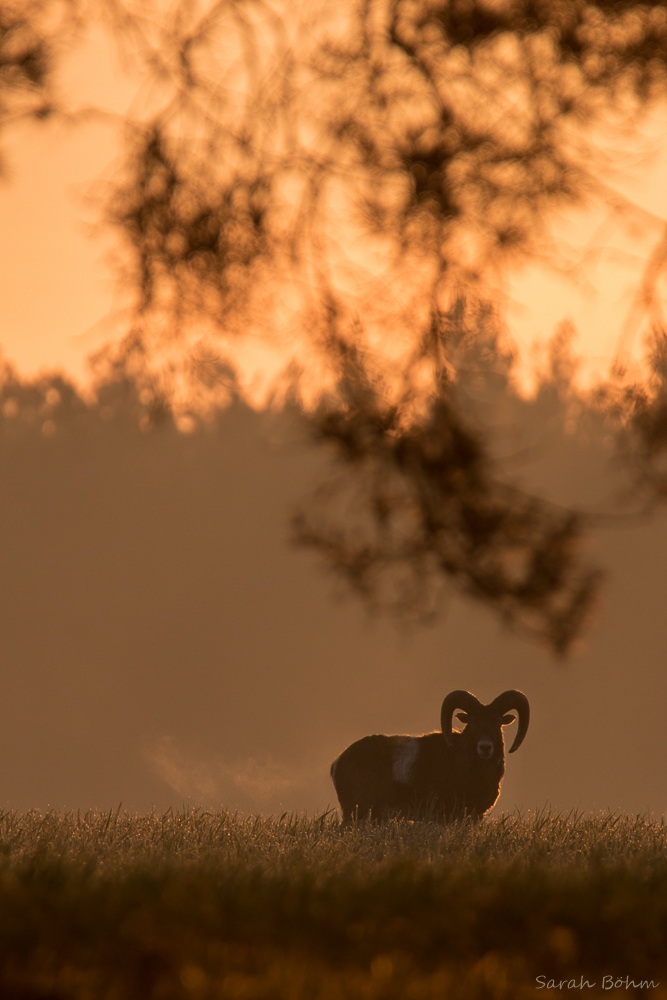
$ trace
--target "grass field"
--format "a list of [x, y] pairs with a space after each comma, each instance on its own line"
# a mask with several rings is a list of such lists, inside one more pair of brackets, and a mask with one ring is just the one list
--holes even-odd
[[422, 1000], [574, 996], [645, 996], [667, 999], [667, 826], [641, 817], [537, 814], [500, 816], [475, 825], [395, 822], [338, 829], [336, 817], [243, 818], [224, 812], [187, 811], [139, 817], [119, 813], [0, 813], [0, 996], [2, 1000], [180, 998], [239, 1000]]

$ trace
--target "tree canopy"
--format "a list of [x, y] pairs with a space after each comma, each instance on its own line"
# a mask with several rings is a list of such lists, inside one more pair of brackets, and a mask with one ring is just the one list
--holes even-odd
[[[0, 126], [16, 113], [45, 114], [56, 67], [57, 45], [74, 23], [101, 16], [125, 57], [150, 84], [126, 118], [117, 167], [100, 195], [100, 214], [121, 239], [116, 266], [127, 303], [116, 343], [99, 359], [143, 379], [155, 405], [191, 407], [220, 398], [230, 388], [230, 345], [251, 339], [280, 358], [274, 392], [298, 401], [313, 435], [337, 456], [340, 469], [293, 520], [296, 540], [314, 547], [370, 601], [429, 616], [446, 581], [492, 606], [511, 626], [526, 626], [558, 653], [565, 652], [584, 626], [600, 579], [580, 554], [587, 518], [523, 490], [493, 456], [492, 433], [462, 402], [459, 387], [464, 366], [492, 364], [502, 379], [511, 379], [511, 352], [502, 304], [507, 271], [523, 261], [556, 255], [550, 228], [556, 212], [606, 199], [628, 210], [609, 186], [601, 127], [631, 134], [642, 115], [667, 97], [667, 11], [662, 3], [508, 0], [362, 0], [290, 4], [260, 0], [142, 5], [116, 0], [95, 4], [0, 0]], [[665, 337], [657, 304], [667, 245], [661, 242], [645, 274], [642, 300], [652, 327], [652, 381], [636, 385], [619, 373], [596, 394], [631, 473], [634, 495], [649, 504], [667, 495], [662, 460], [667, 442]]]

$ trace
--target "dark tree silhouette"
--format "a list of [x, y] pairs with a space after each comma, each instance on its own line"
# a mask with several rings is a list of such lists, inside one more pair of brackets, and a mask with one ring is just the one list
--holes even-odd
[[[81, 15], [76, 0], [0, 0], [0, 132], [10, 125], [27, 117], [45, 119], [54, 113], [58, 106], [54, 83], [54, 76], [62, 48], [70, 40]], [[5, 168], [4, 162], [0, 159], [0, 168]]]
[[[294, 342], [299, 362], [287, 371], [296, 397], [317, 377], [323, 390], [320, 407], [303, 412], [315, 438], [334, 447], [343, 479], [331, 479], [294, 520], [297, 540], [316, 547], [371, 602], [429, 615], [444, 581], [495, 608], [509, 624], [526, 626], [562, 654], [579, 633], [594, 599], [598, 575], [581, 564], [579, 550], [586, 519], [522, 492], [493, 458], [489, 431], [461, 408], [457, 363], [463, 346], [490, 354], [501, 369], [510, 363], [500, 347], [497, 301], [508, 266], [551, 253], [550, 224], [555, 210], [604, 198], [622, 204], [604, 181], [609, 164], [594, 131], [603, 124], [628, 129], [667, 92], [667, 12], [662, 2], [556, 2], [545, 0], [386, 0], [292, 6], [241, 0], [200, 5], [184, 0], [166, 12], [108, 0], [102, 7], [120, 46], [156, 88], [126, 125], [124, 153], [104, 194], [104, 217], [120, 236], [119, 270], [130, 303], [131, 327], [105, 359], [146, 381], [157, 400], [169, 399], [176, 385], [211, 386], [225, 369], [225, 344], [250, 334]], [[667, 494], [656, 460], [667, 447], [663, 334], [658, 334], [652, 387], [630, 386], [621, 380], [598, 394], [598, 403], [623, 430], [622, 439], [644, 493]], [[649, 304], [665, 259], [659, 251], [652, 262], [643, 301]]]
[[[507, 624], [538, 637], [557, 653], [566, 653], [589, 613], [600, 578], [600, 571], [580, 565], [579, 553], [585, 518], [522, 491], [501, 475], [487, 439], [468, 419], [448, 369], [443, 362], [436, 389], [425, 402], [415, 400], [408, 376], [404, 393], [391, 403], [378, 380], [372, 381], [362, 352], [332, 329], [329, 347], [331, 362], [338, 374], [337, 392], [308, 417], [314, 437], [335, 449], [341, 472], [324, 483], [294, 517], [295, 538], [300, 544], [316, 547], [370, 605], [426, 619], [437, 614], [449, 581], [499, 613]], [[487, 357], [504, 360], [507, 374], [512, 360], [500, 349], [489, 314], [468, 315], [461, 301], [447, 314], [435, 317], [424, 353], [437, 353], [467, 370], [485, 348]], [[417, 401], [420, 405], [419, 420], [406, 418]]]

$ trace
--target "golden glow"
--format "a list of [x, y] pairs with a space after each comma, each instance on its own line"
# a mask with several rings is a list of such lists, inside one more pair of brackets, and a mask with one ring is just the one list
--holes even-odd
[[[62, 369], [83, 385], [90, 379], [85, 359], [118, 332], [117, 297], [105, 256], [111, 248], [109, 237], [87, 231], [96, 219], [95, 203], [85, 204], [89, 183], [113, 168], [119, 118], [136, 94], [138, 81], [123, 74], [101, 29], [95, 28], [67, 60], [62, 89], [74, 105], [109, 108], [108, 117], [93, 117], [68, 126], [61, 123], [16, 126], [5, 143], [12, 175], [0, 188], [0, 287], [3, 321], [0, 344], [7, 359], [24, 375], [32, 376], [46, 369]], [[538, 262], [511, 276], [508, 285], [498, 290], [499, 302], [504, 302], [509, 331], [518, 352], [518, 379], [528, 392], [542, 351], [560, 322], [571, 319], [578, 332], [573, 347], [581, 355], [580, 382], [585, 386], [606, 375], [619, 354], [624, 364], [639, 362], [648, 311], [637, 297], [650, 256], [662, 237], [667, 215], [667, 187], [663, 184], [667, 162], [667, 111], [648, 118], [632, 170], [625, 165], [611, 178], [608, 209], [584, 212], [561, 219], [554, 234], [564, 247], [561, 273]], [[324, 377], [314, 351], [290, 320], [308, 292], [283, 286], [279, 291], [270, 336], [260, 321], [250, 337], [229, 337], [229, 357], [251, 399], [259, 405], [270, 396], [276, 375], [295, 365], [311, 372], [304, 394], [312, 400]], [[407, 298], [389, 275], [383, 279], [381, 252], [339, 240], [339, 279], [358, 299], [362, 319], [368, 320], [370, 344], [400, 369], [410, 344], [386, 333], [390, 317], [419, 307], [419, 273]], [[363, 260], [369, 278], [365, 289], [358, 286], [359, 261]], [[637, 206], [624, 217], [619, 211], [621, 197]], [[192, 345], [195, 349], [203, 331], [192, 331]]]

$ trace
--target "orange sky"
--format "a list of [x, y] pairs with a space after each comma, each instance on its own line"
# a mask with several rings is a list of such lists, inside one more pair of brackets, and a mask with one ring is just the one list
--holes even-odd
[[[87, 355], [105, 342], [111, 328], [105, 321], [113, 302], [114, 279], [104, 260], [110, 237], [90, 236], [89, 224], [95, 220], [95, 206], [83, 204], [89, 184], [112, 164], [115, 153], [113, 116], [107, 121], [67, 127], [60, 123], [16, 126], [4, 141], [11, 174], [0, 188], [0, 294], [3, 307], [0, 343], [5, 356], [26, 376], [58, 368], [85, 382]], [[557, 234], [584, 254], [585, 263], [569, 278], [536, 263], [513, 277], [510, 288], [509, 324], [517, 345], [523, 351], [523, 374], [528, 381], [533, 345], [542, 346], [562, 319], [572, 319], [578, 330], [578, 350], [586, 357], [581, 377], [585, 382], [604, 374], [615, 354], [646, 258], [661, 235], [661, 220], [667, 219], [667, 113], [653, 116], [646, 131], [647, 138], [637, 146], [637, 164], [612, 179], [616, 188], [650, 214], [633, 234], [610, 216], [585, 212], [559, 221]], [[66, 62], [62, 88], [74, 106], [91, 105], [122, 113], [136, 92], [136, 82], [122, 76], [105, 37], [97, 28]], [[629, 341], [638, 352], [642, 337], [631, 335]]]

